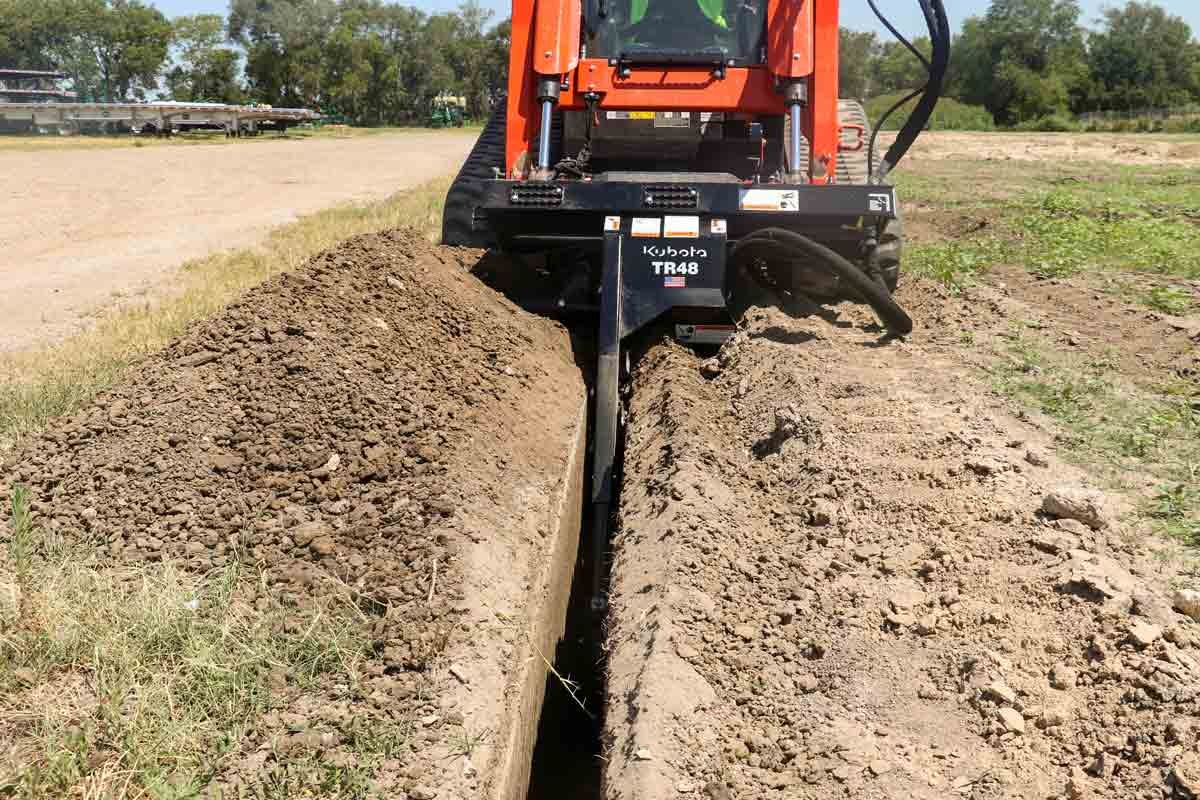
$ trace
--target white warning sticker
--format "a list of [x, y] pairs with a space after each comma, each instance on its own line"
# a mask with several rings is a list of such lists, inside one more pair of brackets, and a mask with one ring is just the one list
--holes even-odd
[[606, 216], [604, 222], [604, 232], [620, 232], [621, 216]]
[[711, 219], [711, 233], [714, 235], [723, 235], [727, 234], [727, 221], [724, 219]]
[[664, 219], [663, 232], [664, 237], [687, 238], [699, 238], [699, 216], [667, 216]]
[[650, 218], [639, 218], [635, 217], [632, 221], [631, 226], [631, 236], [638, 237], [657, 238], [661, 236], [661, 218], [656, 217]]
[[798, 211], [799, 192], [796, 190], [780, 189], [750, 188], [740, 190], [740, 209], [751, 211], [776, 211], [791, 212]]

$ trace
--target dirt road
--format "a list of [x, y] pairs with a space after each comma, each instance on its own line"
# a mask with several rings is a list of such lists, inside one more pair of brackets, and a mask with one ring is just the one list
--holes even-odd
[[236, 145], [0, 153], [0, 174], [5, 175], [5, 188], [0, 194], [0, 351], [11, 351], [58, 339], [78, 329], [86, 317], [115, 298], [145, 292], [160, 284], [183, 262], [218, 250], [248, 246], [262, 239], [269, 229], [341, 202], [374, 200], [454, 170], [466, 155], [475, 136], [461, 133], [413, 133], [344, 139], [258, 141]]

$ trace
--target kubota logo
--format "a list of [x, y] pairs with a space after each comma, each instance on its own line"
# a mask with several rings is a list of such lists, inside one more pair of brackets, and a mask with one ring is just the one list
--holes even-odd
[[643, 255], [658, 259], [665, 258], [687, 259], [692, 258], [709, 258], [706, 250], [692, 246], [678, 248], [668, 245], [643, 245]]

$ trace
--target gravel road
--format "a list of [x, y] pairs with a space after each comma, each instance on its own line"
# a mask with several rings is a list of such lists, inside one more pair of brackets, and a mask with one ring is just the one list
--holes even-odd
[[403, 133], [346, 139], [256, 141], [250, 143], [102, 150], [79, 150], [0, 153], [0, 172], [5, 179], [0, 195], [0, 351], [12, 351], [51, 342], [79, 329], [88, 316], [115, 299], [152, 290], [185, 261], [224, 249], [248, 246], [262, 240], [270, 229], [337, 203], [374, 200], [456, 169], [468, 152], [475, 136], [456, 133]]

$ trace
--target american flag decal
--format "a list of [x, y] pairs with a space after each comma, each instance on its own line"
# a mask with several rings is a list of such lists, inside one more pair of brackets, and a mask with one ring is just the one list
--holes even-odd
[[663, 284], [665, 288], [686, 288], [686, 279], [682, 276], [665, 276]]

